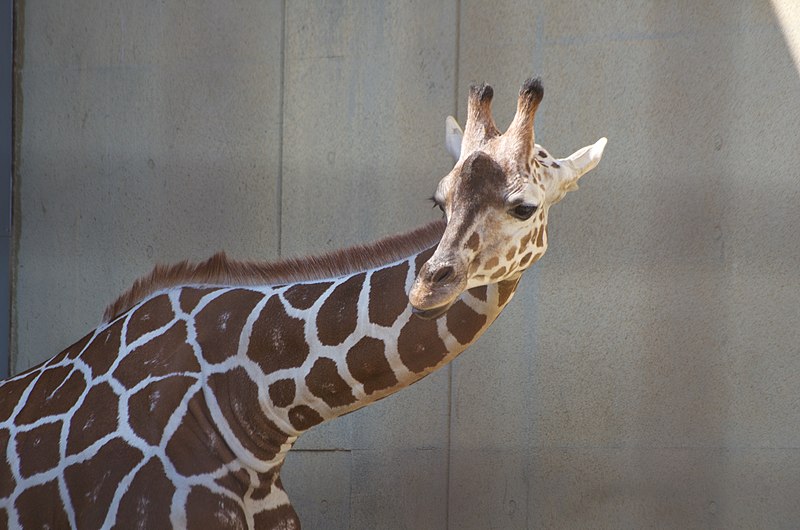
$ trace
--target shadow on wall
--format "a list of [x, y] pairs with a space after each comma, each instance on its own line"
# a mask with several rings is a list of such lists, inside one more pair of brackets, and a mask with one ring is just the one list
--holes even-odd
[[[789, 16], [777, 17], [785, 34], [778, 34], [768, 2], [753, 5], [742, 2], [726, 8], [699, 3], [682, 10], [663, 3], [652, 3], [652, 24], [667, 20], [682, 28], [697, 28], [699, 19], [713, 21], [699, 32], [682, 36], [680, 40], [652, 45], [648, 62], [654, 72], [643, 89], [648, 95], [646, 145], [664, 147], [648, 153], [651, 188], [641, 200], [646, 241], [636, 265], [651, 305], [642, 317], [641, 390], [634, 442], [655, 448], [638, 454], [639, 477], [631, 477], [636, 488], [625, 495], [650, 497], [647, 505], [681, 511], [688, 521], [706, 520], [711, 525], [726, 523], [738, 509], [731, 500], [745, 491], [730, 491], [729, 481], [752, 456], [745, 453], [753, 448], [793, 446], [776, 419], [790, 403], [778, 395], [771, 406], [765, 395], [775, 390], [764, 376], [796, 352], [796, 332], [778, 332], [770, 338], [760, 331], [764, 315], [774, 322], [785, 322], [786, 311], [800, 298], [797, 291], [770, 299], [765, 293], [779, 290], [798, 263], [797, 245], [787, 250], [786, 243], [800, 226], [800, 218], [790, 205], [797, 204], [798, 188], [789, 164], [785, 173], [772, 164], [781, 153], [796, 153], [797, 116], [781, 111], [800, 99], [797, 69], [800, 55], [800, 26], [789, 27]], [[774, 0], [775, 14], [788, 13], [788, 1]], [[741, 457], [727, 458], [728, 450], [745, 450]]]

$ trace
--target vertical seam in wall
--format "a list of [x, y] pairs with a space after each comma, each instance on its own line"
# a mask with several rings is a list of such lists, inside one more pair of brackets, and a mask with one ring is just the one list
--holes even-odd
[[[448, 371], [448, 413], [447, 436], [447, 447], [445, 501], [445, 520], [446, 528], [450, 528], [449, 516], [450, 514], [450, 490], [452, 458], [452, 448], [453, 408], [454, 404], [453, 395], [453, 376], [454, 366], [451, 362], [447, 367]], [[458, 119], [459, 83], [460, 43], [460, 28], [461, 0], [455, 0], [455, 40], [454, 63], [453, 100], [453, 117]]]
[[[533, 74], [545, 78], [544, 63], [545, 48], [547, 44], [545, 40], [545, 15], [537, 12], [534, 24], [534, 47], [532, 59]], [[532, 307], [526, 314], [531, 315], [530, 321], [533, 332], [534, 348], [538, 346], [538, 337], [536, 336], [538, 315], [536, 303], [539, 299], [539, 272], [537, 269], [536, 274], [529, 274], [528, 279], [533, 294], [528, 302]], [[531, 488], [531, 482], [528, 478], [532, 476], [532, 458], [526, 458], [523, 465], [523, 482], [526, 499], [524, 503], [525, 511], [525, 526], [530, 528], [530, 521], [533, 514], [530, 500]], [[534, 373], [535, 365], [535, 355], [525, 355], [525, 362], [528, 368], [528, 373]], [[535, 429], [534, 415], [528, 415], [529, 432], [533, 433]], [[544, 115], [538, 122], [537, 126], [541, 130], [541, 124], [547, 121]]]
[[4, 332], [3, 340], [6, 354], [0, 374], [4, 376], [12, 375], [14, 371], [13, 353], [17, 348], [15, 303], [18, 250], [20, 237], [18, 211], [19, 197], [16, 193], [20, 137], [22, 108], [21, 73], [23, 46], [23, 0], [10, 0], [3, 6], [9, 19], [9, 26], [11, 42], [8, 59], [10, 89], [10, 120], [8, 124], [10, 141], [9, 150], [8, 179], [8, 232], [4, 244], [8, 245], [7, 276], [1, 279], [8, 285], [7, 299], [2, 301], [7, 307], [7, 320], [3, 322]]
[[286, 54], [286, 0], [281, 1], [281, 33], [280, 31], [281, 63], [279, 77], [279, 132], [278, 165], [276, 189], [277, 247], [277, 256], [282, 257], [282, 230], [283, 176], [284, 154], [284, 127], [285, 105], [285, 76]]

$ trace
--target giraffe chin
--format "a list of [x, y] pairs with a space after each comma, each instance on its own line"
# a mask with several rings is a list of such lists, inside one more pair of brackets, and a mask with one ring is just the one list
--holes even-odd
[[455, 301], [455, 300], [444, 305], [427, 309], [421, 309], [417, 308], [412, 305], [412, 313], [419, 318], [426, 320], [430, 320], [437, 319], [448, 311]]

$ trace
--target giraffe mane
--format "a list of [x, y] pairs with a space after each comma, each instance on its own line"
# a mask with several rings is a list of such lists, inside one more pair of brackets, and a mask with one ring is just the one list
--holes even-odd
[[314, 256], [290, 258], [273, 261], [241, 261], [228, 258], [224, 252], [218, 252], [202, 263], [185, 260], [171, 265], [159, 264], [147, 275], [136, 280], [131, 287], [106, 308], [104, 315], [105, 323], [112, 320], [155, 292], [184, 285], [273, 285], [287, 283], [318, 280], [346, 275], [394, 262], [431, 247], [440, 240], [446, 224], [444, 220], [437, 220], [412, 231], [384, 238], [368, 244], [358, 245]]

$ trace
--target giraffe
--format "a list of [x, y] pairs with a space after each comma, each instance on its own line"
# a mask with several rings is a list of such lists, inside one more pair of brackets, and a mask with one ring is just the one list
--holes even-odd
[[144, 528], [300, 528], [299, 520], [279, 479], [284, 457], [301, 434], [316, 425], [369, 404], [411, 384], [454, 359], [486, 330], [513, 296], [522, 273], [545, 254], [548, 208], [577, 186], [577, 180], [600, 161], [606, 138], [563, 159], [555, 159], [534, 141], [533, 120], [544, 90], [538, 79], [528, 79], [519, 92], [516, 115], [502, 135], [491, 118], [492, 88], [486, 84], [471, 86], [464, 131], [449, 117], [445, 143], [457, 163], [440, 182], [432, 199], [444, 218], [408, 233], [321, 256], [267, 263], [233, 261], [220, 253], [205, 262], [158, 266], [109, 307], [101, 324], [59, 355], [0, 384], [0, 503], [0, 527], [101, 528], [116, 526]]

